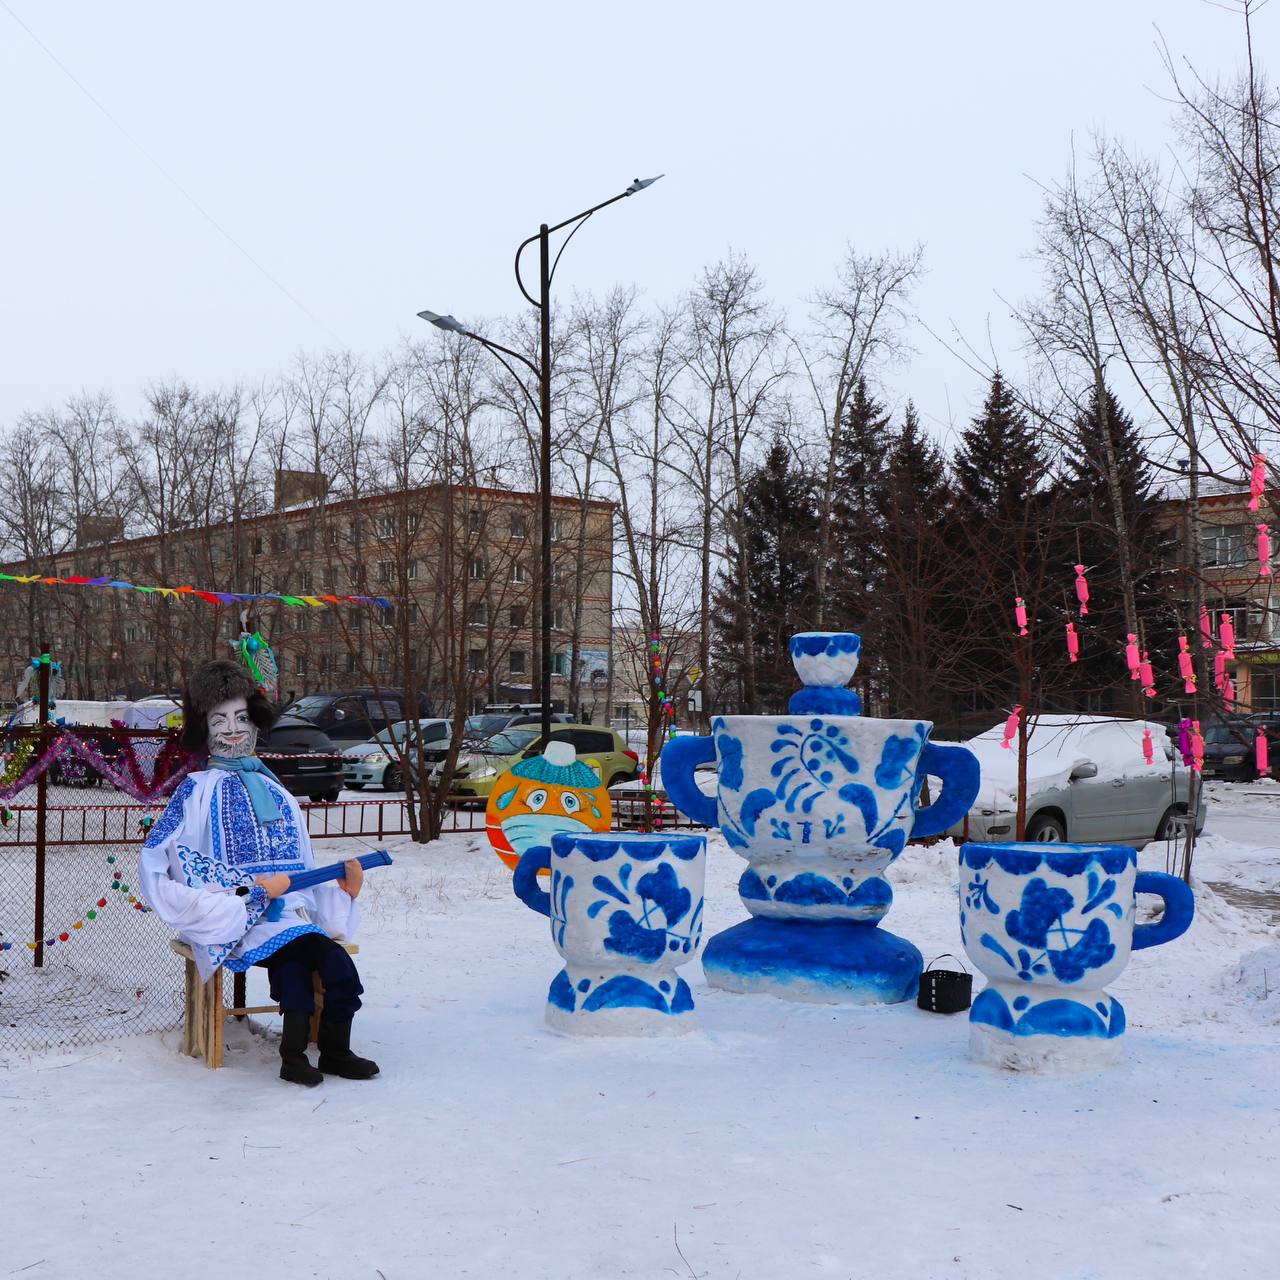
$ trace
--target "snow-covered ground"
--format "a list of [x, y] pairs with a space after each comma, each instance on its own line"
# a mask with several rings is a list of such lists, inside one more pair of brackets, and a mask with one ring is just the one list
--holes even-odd
[[[676, 1042], [580, 1041], [551, 1034], [541, 1023], [547, 985], [559, 966], [544, 921], [511, 896], [508, 873], [475, 836], [453, 836], [426, 848], [398, 845], [396, 867], [369, 875], [359, 963], [367, 990], [355, 1044], [382, 1064], [380, 1079], [301, 1089], [277, 1081], [273, 1017], [264, 1035], [229, 1027], [228, 1069], [215, 1074], [177, 1053], [175, 1033], [115, 1041], [67, 1054], [0, 1061], [0, 1123], [6, 1170], [0, 1229], [0, 1274], [40, 1277], [200, 1277], [223, 1273], [356, 1280], [673, 1277], [778, 1280], [809, 1276], [1072, 1280], [1275, 1276], [1280, 1238], [1280, 935], [1264, 906], [1233, 907], [1205, 881], [1262, 892], [1280, 887], [1280, 787], [1218, 787], [1199, 858], [1198, 919], [1182, 940], [1137, 954], [1113, 989], [1129, 1012], [1126, 1061], [1100, 1074], [1039, 1078], [995, 1073], [968, 1060], [966, 1018], [929, 1015], [911, 1005], [869, 1009], [797, 1005], [709, 990], [695, 961], [684, 969], [698, 1000], [700, 1030]], [[898, 895], [886, 923], [931, 956], [959, 950], [954, 845], [909, 848], [891, 874]], [[708, 873], [708, 926], [714, 932], [745, 915], [733, 889], [743, 863], [713, 838]], [[1142, 865], [1163, 869], [1165, 849], [1150, 845]], [[251, 976], [250, 999], [266, 995], [260, 970]]]

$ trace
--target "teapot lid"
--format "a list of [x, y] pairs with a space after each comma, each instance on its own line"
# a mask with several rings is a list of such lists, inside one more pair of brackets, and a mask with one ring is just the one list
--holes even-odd
[[862, 709], [860, 696], [846, 686], [857, 669], [862, 641], [857, 634], [833, 632], [801, 632], [791, 636], [790, 649], [793, 663], [804, 687], [790, 697], [788, 710], [793, 714], [858, 715]]

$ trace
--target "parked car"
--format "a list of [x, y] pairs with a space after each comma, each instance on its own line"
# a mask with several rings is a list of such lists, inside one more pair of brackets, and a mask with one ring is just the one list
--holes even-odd
[[[327, 735], [332, 742], [343, 748], [365, 742], [389, 725], [405, 719], [403, 690], [387, 689], [376, 692], [371, 688], [357, 688], [304, 696], [284, 707], [284, 714], [307, 720]], [[430, 717], [431, 707], [425, 694], [419, 694], [419, 717]]]
[[[1027, 761], [1026, 840], [1042, 842], [1116, 842], [1140, 848], [1154, 839], [1173, 839], [1181, 830], [1179, 819], [1188, 813], [1189, 773], [1160, 725], [1150, 722], [1088, 715], [1046, 715], [1032, 718]], [[1016, 837], [1017, 751], [1003, 748], [1003, 725], [998, 725], [965, 743], [978, 757], [983, 772], [979, 794], [968, 817], [968, 839], [976, 841], [1013, 841]], [[1146, 765], [1143, 750], [1144, 729], [1151, 732], [1156, 763]], [[1196, 831], [1204, 829], [1205, 808], [1198, 806]], [[958, 838], [963, 835], [963, 824], [957, 824], [948, 834]]]
[[[482, 712], [470, 716], [465, 720], [460, 751], [475, 751], [495, 735], [513, 727], [540, 727], [541, 715], [522, 712]], [[445, 741], [424, 748], [423, 755], [428, 766], [438, 764], [446, 758], [449, 748], [449, 737]], [[571, 718], [565, 713], [552, 713], [552, 723], [572, 723]], [[411, 767], [417, 767], [411, 758]]]
[[366, 786], [379, 786], [388, 791], [398, 791], [402, 788], [401, 755], [396, 746], [409, 738], [411, 742], [426, 745], [448, 743], [452, 722], [439, 718], [419, 720], [411, 737], [412, 721], [401, 721], [381, 731], [368, 741], [343, 750], [343, 777], [345, 786], [357, 791]]
[[1204, 728], [1205, 747], [1203, 773], [1205, 777], [1233, 781], [1255, 781], [1259, 776], [1256, 758], [1256, 736], [1260, 728], [1264, 730], [1272, 758], [1280, 747], [1280, 719], [1272, 715], [1255, 715], [1246, 717], [1236, 717], [1210, 724]]
[[314, 801], [335, 802], [339, 797], [342, 781], [342, 764], [338, 749], [331, 739], [312, 722], [292, 715], [282, 715], [267, 734], [259, 738], [258, 749], [260, 754], [272, 757], [263, 761], [293, 795]]
[[[542, 754], [546, 742], [537, 728], [514, 726], [459, 754], [450, 791], [451, 796], [468, 799], [487, 799], [497, 778], [521, 759]], [[550, 740], [567, 742], [574, 747], [579, 759], [591, 759], [599, 764], [602, 778], [608, 788], [632, 781], [638, 776], [639, 757], [623, 743], [616, 731], [604, 727], [569, 723], [555, 725]], [[438, 782], [444, 768], [442, 762], [437, 764], [430, 776]]]

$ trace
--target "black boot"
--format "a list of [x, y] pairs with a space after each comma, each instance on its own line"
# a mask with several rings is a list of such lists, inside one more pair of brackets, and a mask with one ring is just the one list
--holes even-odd
[[280, 1050], [282, 1062], [279, 1077], [286, 1081], [312, 1087], [323, 1082], [323, 1074], [310, 1064], [306, 1053], [310, 1035], [310, 1015], [304, 1012], [285, 1012], [282, 1017], [283, 1026]]
[[378, 1075], [379, 1069], [375, 1062], [357, 1056], [350, 1051], [350, 1039], [352, 1022], [331, 1022], [322, 1019], [318, 1035], [319, 1067], [321, 1072], [349, 1079], [368, 1079]]

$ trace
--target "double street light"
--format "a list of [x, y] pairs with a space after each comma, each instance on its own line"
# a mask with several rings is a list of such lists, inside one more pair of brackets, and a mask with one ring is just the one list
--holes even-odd
[[[442, 330], [471, 338], [493, 352], [518, 381], [530, 400], [534, 399], [509, 363], [508, 358], [525, 366], [538, 380], [539, 392], [538, 402], [541, 432], [540, 452], [541, 542], [541, 644], [542, 736], [549, 739], [551, 719], [551, 444], [550, 411], [551, 369], [550, 334], [550, 288], [560, 257], [577, 230], [595, 213], [646, 188], [664, 175], [645, 179], [637, 178], [621, 193], [555, 225], [541, 224], [538, 233], [525, 239], [516, 250], [514, 268], [519, 292], [540, 312], [540, 356], [537, 366], [524, 355], [471, 331], [453, 316], [425, 310], [416, 314]], [[535, 299], [526, 287], [521, 274], [521, 256], [536, 240], [539, 245], [539, 295]], [[552, 262], [550, 255], [550, 235], [571, 227]]]

